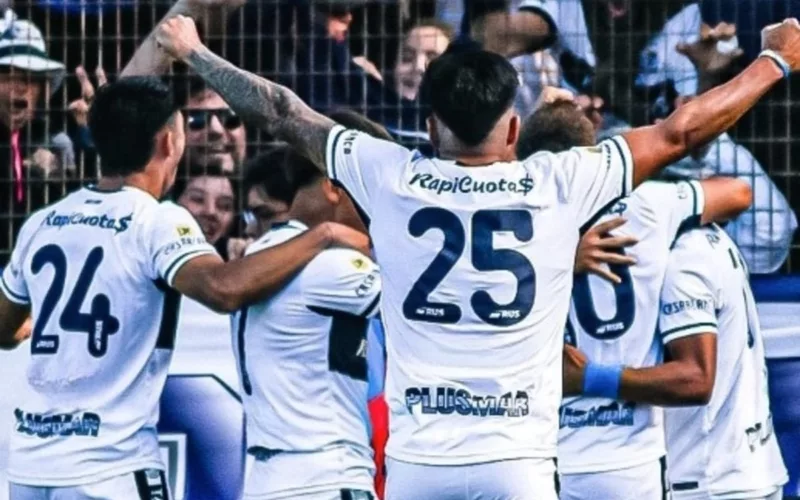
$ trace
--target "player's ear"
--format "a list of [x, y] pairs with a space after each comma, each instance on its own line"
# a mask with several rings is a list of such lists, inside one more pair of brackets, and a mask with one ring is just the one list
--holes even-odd
[[507, 146], [516, 147], [517, 141], [518, 143], [521, 127], [521, 120], [518, 114], [514, 113], [510, 119], [506, 141]]
[[440, 140], [437, 127], [437, 123], [432, 114], [426, 120], [427, 131], [429, 136], [429, 141], [433, 146], [434, 150], [438, 151], [439, 147], [439, 142]]
[[329, 179], [325, 177], [322, 181], [322, 189], [328, 202], [334, 205], [338, 205], [340, 203], [342, 195], [341, 188], [338, 187]]

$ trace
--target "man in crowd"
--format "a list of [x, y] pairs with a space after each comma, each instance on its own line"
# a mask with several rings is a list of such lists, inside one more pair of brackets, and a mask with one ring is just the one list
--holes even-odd
[[[238, 69], [203, 46], [192, 19], [181, 16], [163, 22], [155, 37], [170, 55], [185, 62], [219, 92], [236, 112], [326, 169], [330, 177], [343, 185], [368, 218], [383, 277], [382, 318], [387, 327], [388, 373], [387, 396], [392, 414], [392, 429], [387, 450], [389, 461], [388, 499], [459, 495], [471, 489], [502, 498], [555, 498], [553, 478], [560, 390], [562, 334], [567, 312], [578, 230], [601, 210], [671, 162], [725, 130], [755, 104], [760, 96], [800, 64], [800, 23], [792, 19], [765, 31], [765, 48], [769, 50], [736, 79], [688, 104], [659, 125], [637, 129], [595, 147], [515, 161], [520, 121], [511, 108], [519, 84], [516, 71], [503, 57], [484, 51], [446, 53], [430, 64], [422, 85], [433, 107], [428, 129], [439, 158], [427, 159], [396, 145], [345, 129], [311, 109], [288, 89]], [[433, 262], [419, 276], [408, 275], [408, 262]], [[518, 281], [514, 291], [505, 289], [509, 281], [496, 270], [509, 271]], [[494, 247], [502, 232], [503, 249]]]
[[49, 58], [45, 50], [45, 42], [39, 29], [28, 21], [18, 19], [12, 9], [5, 9], [0, 24], [0, 132], [0, 269], [7, 264], [14, 241], [26, 216], [49, 202], [57, 200], [64, 192], [62, 171], [71, 167], [74, 160], [70, 141], [63, 133], [56, 139], [47, 136], [47, 125], [35, 115], [41, 106], [60, 85], [65, 73], [63, 64]]

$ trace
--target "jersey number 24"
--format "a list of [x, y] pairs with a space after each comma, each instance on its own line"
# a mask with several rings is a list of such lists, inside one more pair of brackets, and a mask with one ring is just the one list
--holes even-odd
[[[95, 247], [89, 254], [80, 272], [74, 287], [64, 307], [59, 319], [59, 327], [60, 331], [84, 333], [88, 335], [88, 351], [94, 357], [102, 357], [106, 353], [108, 346], [108, 337], [119, 330], [119, 320], [110, 313], [110, 300], [106, 294], [98, 294], [92, 300], [89, 314], [80, 311], [87, 297], [88, 290], [104, 255], [102, 247]], [[51, 244], [40, 248], [32, 258], [31, 269], [34, 275], [38, 275], [47, 265], [52, 266], [54, 272], [53, 279], [43, 301], [32, 330], [31, 349], [32, 354], [55, 354], [58, 350], [60, 340], [58, 335], [45, 335], [43, 332], [49, 321], [54, 309], [61, 299], [64, 293], [68, 264], [66, 255], [62, 248], [56, 245]]]

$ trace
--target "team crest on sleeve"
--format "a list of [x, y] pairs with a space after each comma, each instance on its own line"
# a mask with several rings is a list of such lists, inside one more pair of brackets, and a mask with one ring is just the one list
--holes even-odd
[[351, 260], [351, 263], [356, 270], [360, 270], [364, 269], [367, 265], [366, 261], [362, 258], [358, 257]]
[[192, 234], [192, 230], [191, 227], [187, 226], [177, 226], [176, 230], [179, 237], [187, 236]]

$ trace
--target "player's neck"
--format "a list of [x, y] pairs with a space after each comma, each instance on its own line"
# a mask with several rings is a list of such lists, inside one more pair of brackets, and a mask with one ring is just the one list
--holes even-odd
[[467, 167], [479, 167], [501, 162], [508, 162], [516, 160], [515, 156], [504, 153], [485, 153], [479, 152], [466, 154], [461, 152], [441, 150], [438, 155], [440, 159], [454, 161], [460, 166]]
[[161, 194], [160, 190], [152, 180], [145, 176], [139, 173], [126, 176], [101, 177], [95, 186], [100, 190], [105, 191], [111, 191], [118, 190], [126, 186], [134, 187], [146, 192], [155, 198], [160, 200]]

